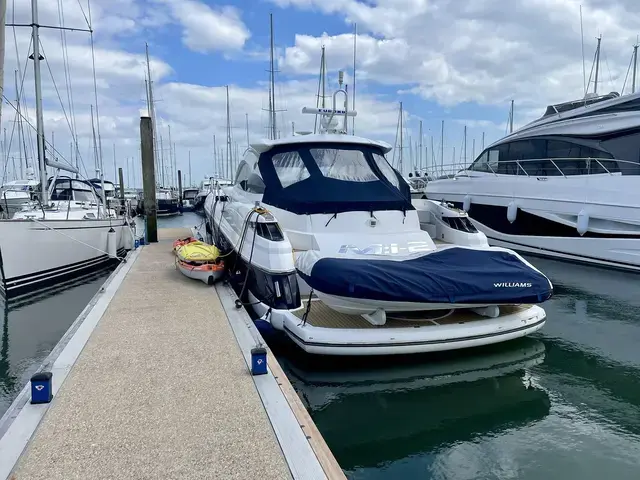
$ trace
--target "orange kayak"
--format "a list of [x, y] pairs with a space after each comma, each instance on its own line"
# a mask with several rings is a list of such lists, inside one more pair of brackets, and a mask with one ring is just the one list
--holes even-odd
[[181, 247], [190, 243], [192, 243], [198, 241], [196, 238], [192, 237], [187, 237], [183, 238], [180, 238], [174, 241], [173, 244], [173, 248], [174, 254]]

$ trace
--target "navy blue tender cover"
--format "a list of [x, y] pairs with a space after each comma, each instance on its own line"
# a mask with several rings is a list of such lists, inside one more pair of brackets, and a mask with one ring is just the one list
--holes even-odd
[[412, 259], [401, 261], [361, 258], [321, 258], [312, 267], [310, 274], [298, 270], [299, 275], [315, 290], [328, 294], [352, 298], [389, 301], [472, 304], [504, 304], [537, 303], [545, 301], [552, 296], [553, 290], [548, 278], [521, 261], [517, 256], [498, 250], [481, 250], [453, 247]]

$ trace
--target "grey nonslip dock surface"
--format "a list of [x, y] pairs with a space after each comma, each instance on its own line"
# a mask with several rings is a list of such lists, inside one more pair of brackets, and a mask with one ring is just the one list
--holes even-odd
[[190, 233], [182, 229], [161, 229], [159, 242], [141, 250], [15, 467], [11, 478], [20, 479], [223, 479], [291, 479], [291, 471], [255, 384], [215, 288], [182, 276], [175, 266], [170, 241]]

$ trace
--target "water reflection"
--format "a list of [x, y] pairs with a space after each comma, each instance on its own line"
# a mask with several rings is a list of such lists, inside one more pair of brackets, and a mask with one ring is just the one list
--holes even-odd
[[637, 287], [640, 276], [534, 258], [530, 260], [550, 277], [555, 287], [555, 296], [543, 305], [549, 321], [536, 336], [522, 341], [478, 349], [402, 359], [358, 359], [310, 358], [296, 349], [268, 339], [341, 466], [351, 479], [437, 478], [442, 479], [497, 479], [600, 478], [637, 479], [640, 468], [640, 298]]
[[0, 396], [5, 397], [12, 396], [17, 389], [17, 375], [13, 374], [10, 369], [9, 356], [9, 307], [0, 300], [0, 307], [3, 313], [2, 332], [0, 343]]
[[472, 351], [416, 357], [412, 359], [388, 359], [374, 370], [357, 368], [344, 371], [314, 369], [307, 359], [306, 368], [300, 368], [300, 362], [283, 359], [287, 374], [344, 469], [369, 468], [445, 447], [460, 441], [469, 441], [488, 432], [495, 433], [534, 422], [548, 414], [550, 402], [545, 391], [534, 386], [527, 380], [526, 369], [541, 363], [545, 354], [544, 344], [531, 338], [499, 346]]
[[0, 347], [0, 418], [13, 400], [77, 317], [113, 270], [114, 269], [110, 267], [73, 281], [63, 283], [38, 294], [8, 302], [0, 297], [0, 309], [2, 313], [2, 331]]

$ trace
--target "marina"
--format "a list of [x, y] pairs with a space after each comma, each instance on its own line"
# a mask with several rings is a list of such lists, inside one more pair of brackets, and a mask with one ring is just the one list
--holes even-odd
[[[318, 0], [258, 3], [251, 13], [238, 1], [128, 2], [0, 0], [0, 87], [2, 91], [0, 165], [0, 480], [90, 478], [201, 478], [345, 480], [430, 479], [637, 479], [640, 466], [640, 302], [638, 298], [640, 235], [639, 198], [633, 189], [640, 171], [640, 93], [636, 92], [639, 43], [618, 0], [603, 6], [583, 5], [548, 38], [537, 38], [571, 10], [538, 9], [520, 0], [498, 12], [488, 5], [408, 2], [400, 14], [393, 0], [327, 5]], [[580, 39], [581, 65], [562, 51], [575, 52]], [[584, 52], [596, 44], [590, 73]], [[464, 33], [471, 24], [482, 27], [483, 35]]]

